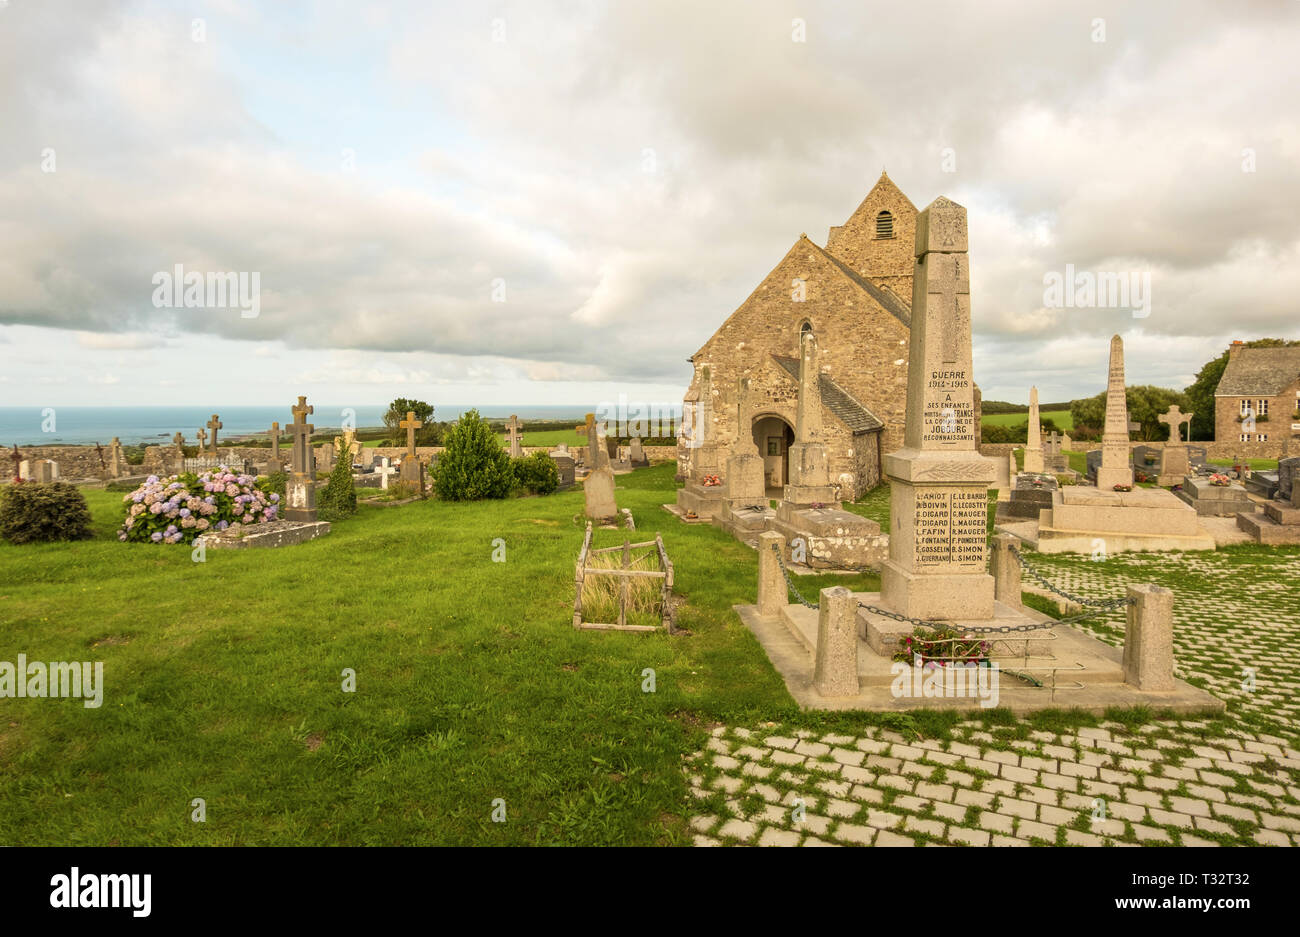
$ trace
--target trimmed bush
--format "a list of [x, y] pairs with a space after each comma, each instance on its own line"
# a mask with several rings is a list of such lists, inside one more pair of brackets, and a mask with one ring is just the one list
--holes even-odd
[[320, 494], [318, 500], [318, 512], [322, 520], [335, 521], [349, 517], [355, 513], [357, 508], [357, 501], [351, 473], [352, 469], [350, 459], [339, 458], [329, 477], [329, 482]]
[[83, 495], [74, 485], [64, 482], [42, 483], [23, 482], [8, 485], [0, 502], [0, 536], [10, 543], [51, 542], [89, 539], [92, 535], [90, 511]]
[[434, 490], [440, 499], [452, 501], [473, 500], [507, 497], [514, 485], [515, 479], [510, 458], [489, 424], [482, 420], [477, 410], [470, 410], [446, 433], [446, 448], [437, 462], [434, 477]]
[[553, 459], [545, 452], [536, 452], [531, 455], [513, 460], [513, 470], [518, 485], [528, 489], [531, 493], [544, 495], [552, 493], [558, 488], [559, 482], [558, 470]]

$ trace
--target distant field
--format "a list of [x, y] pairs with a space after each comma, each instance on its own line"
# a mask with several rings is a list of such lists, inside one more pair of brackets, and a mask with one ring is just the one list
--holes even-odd
[[[524, 430], [522, 445], [527, 446], [543, 446], [554, 447], [562, 443], [572, 448], [587, 445], [586, 437], [580, 435], [573, 430], [530, 431]], [[502, 445], [506, 445], [505, 435], [501, 434]]]
[[[1028, 413], [1005, 413], [1003, 414], [987, 414], [982, 417], [982, 425], [1012, 427], [1028, 421]], [[1051, 411], [1040, 411], [1040, 417], [1045, 420], [1050, 419], [1062, 432], [1067, 432], [1073, 429], [1073, 423], [1070, 411], [1066, 410], [1053, 410]]]

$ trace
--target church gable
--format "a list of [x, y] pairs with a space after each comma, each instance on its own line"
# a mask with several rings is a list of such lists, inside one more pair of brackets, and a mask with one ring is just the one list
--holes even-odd
[[826, 250], [860, 276], [889, 288], [904, 299], [910, 299], [910, 281], [914, 259], [914, 245], [917, 209], [883, 172], [880, 179], [845, 223], [830, 229]]

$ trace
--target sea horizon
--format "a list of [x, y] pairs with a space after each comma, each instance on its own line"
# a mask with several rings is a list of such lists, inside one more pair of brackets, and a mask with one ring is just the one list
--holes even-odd
[[[169, 443], [176, 432], [183, 432], [187, 444], [197, 444], [199, 427], [208, 433], [207, 424], [214, 412], [220, 416], [219, 440], [267, 434], [273, 422], [278, 422], [283, 430], [293, 420], [289, 406], [271, 405], [220, 407], [196, 406], [86, 406], [60, 407], [0, 407], [0, 446], [109, 445], [116, 435], [124, 445]], [[435, 405], [434, 421], [455, 420], [470, 409], [477, 409], [484, 418], [503, 419], [515, 414], [522, 420], [574, 420], [576, 425], [589, 412], [596, 412], [597, 406], [567, 405]], [[314, 405], [314, 412], [308, 418], [318, 432], [341, 429], [348, 419], [359, 430], [381, 428], [388, 404], [352, 406]]]

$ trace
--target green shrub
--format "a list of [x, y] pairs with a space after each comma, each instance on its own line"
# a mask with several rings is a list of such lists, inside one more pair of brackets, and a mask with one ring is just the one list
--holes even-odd
[[513, 460], [513, 470], [517, 484], [535, 494], [550, 494], [558, 488], [559, 482], [558, 470], [553, 459], [545, 452], [536, 452], [531, 455]]
[[338, 459], [329, 477], [329, 482], [320, 494], [318, 500], [318, 511], [321, 520], [336, 521], [349, 517], [355, 513], [357, 508], [357, 500], [352, 478], [350, 460]]
[[473, 500], [507, 497], [514, 485], [515, 479], [510, 459], [490, 425], [481, 419], [477, 410], [470, 410], [461, 417], [446, 434], [446, 447], [434, 470], [434, 489], [439, 498], [450, 501]]
[[65, 482], [41, 483], [22, 482], [8, 485], [0, 502], [0, 536], [11, 543], [45, 542], [88, 539], [92, 536], [90, 511], [83, 495], [74, 485]]
[[269, 493], [277, 494], [283, 499], [286, 494], [288, 476], [286, 472], [278, 472], [271, 473], [258, 485], [264, 490]]

